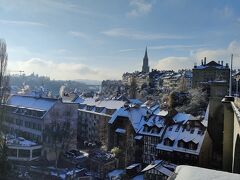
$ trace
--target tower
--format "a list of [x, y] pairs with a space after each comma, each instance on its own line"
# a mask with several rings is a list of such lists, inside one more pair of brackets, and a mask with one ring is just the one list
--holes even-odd
[[149, 71], [148, 59], [147, 48], [146, 46], [145, 54], [143, 60], [142, 72], [144, 73], [148, 73]]

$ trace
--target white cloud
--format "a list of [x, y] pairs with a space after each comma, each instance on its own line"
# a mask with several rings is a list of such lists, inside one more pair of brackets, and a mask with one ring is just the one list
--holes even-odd
[[224, 63], [229, 63], [230, 61], [230, 57], [233, 52], [234, 56], [233, 67], [239, 69], [240, 67], [240, 43], [237, 41], [232, 41], [228, 46], [228, 47], [220, 49], [199, 49], [195, 51], [192, 51], [190, 55], [185, 57], [167, 57], [159, 60], [157, 64], [156, 63], [155, 68], [163, 70], [169, 69], [168, 70], [188, 69], [192, 69], [195, 63], [196, 63], [200, 64], [201, 58], [202, 60], [205, 56], [207, 58], [207, 62], [211, 61], [213, 60], [217, 62], [220, 61], [224, 61]]
[[121, 37], [133, 39], [140, 40], [151, 40], [168, 39], [188, 39], [191, 37], [178, 35], [170, 34], [152, 33], [147, 33], [143, 32], [135, 31], [131, 29], [121, 28], [112, 28], [114, 29], [107, 30], [102, 32], [104, 35], [112, 37]]
[[89, 38], [88, 35], [82, 32], [78, 31], [70, 31], [69, 34], [73, 36], [86, 39]]
[[158, 50], [167, 49], [185, 49], [183, 50], [187, 49], [191, 49], [196, 48], [205, 47], [208, 45], [203, 44], [201, 45], [167, 45], [153, 46], [149, 46], [148, 49]]
[[15, 25], [30, 26], [46, 26], [48, 25], [39, 22], [27, 21], [19, 21], [9, 20], [1, 19], [0, 22], [2, 24], [10, 24]]
[[74, 63], [70, 62], [64, 63], [59, 63], [52, 61], [47, 60], [38, 58], [33, 58], [26, 61], [22, 61], [12, 62], [10, 60], [9, 67], [10, 72], [13, 70], [24, 70], [25, 74], [29, 74], [33, 72], [37, 74], [42, 75], [48, 76], [52, 79], [72, 80], [77, 79], [89, 79], [93, 80], [114, 79], [118, 79], [121, 75], [115, 70], [101, 69], [93, 68], [89, 66], [79, 63]]
[[155, 68], [162, 70], [176, 70], [174, 71], [181, 69], [191, 69], [193, 67], [194, 63], [194, 61], [189, 57], [167, 57], [162, 59], [160, 59]]
[[127, 13], [127, 16], [132, 17], [136, 17], [148, 14], [151, 10], [152, 9], [152, 5], [149, 1], [141, 0], [130, 0], [129, 6], [130, 5], [132, 7], [131, 11]]

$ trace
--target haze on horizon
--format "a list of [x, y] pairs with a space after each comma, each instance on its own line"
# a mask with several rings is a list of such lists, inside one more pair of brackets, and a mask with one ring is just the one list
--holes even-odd
[[128, 0], [102, 1], [84, 0], [80, 1], [74, 0], [35, 0], [31, 1], [23, 0], [0, 0], [0, 37], [6, 40], [8, 48], [9, 62], [8, 71], [24, 70], [26, 74], [34, 73], [48, 76], [54, 79], [70, 80], [79, 79], [101, 80], [106, 79], [120, 79], [123, 72], [132, 72], [136, 70], [141, 70], [142, 61], [146, 45], [148, 49], [150, 68], [165, 69], [191, 69], [196, 61], [199, 65], [201, 58], [207, 57], [208, 61], [212, 60], [229, 62], [231, 53], [235, 54], [233, 67], [240, 69], [240, 2], [232, 0], [222, 1], [215, 0], [211, 1], [169, 0]]

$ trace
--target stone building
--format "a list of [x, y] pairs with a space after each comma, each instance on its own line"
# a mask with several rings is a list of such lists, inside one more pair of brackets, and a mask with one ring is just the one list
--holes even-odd
[[223, 100], [222, 102], [224, 106], [224, 120], [223, 141], [223, 161], [222, 166], [223, 170], [236, 173], [240, 173], [240, 99], [235, 97], [226, 96]]
[[197, 65], [194, 66], [193, 71], [192, 87], [195, 88], [203, 86], [209, 82], [214, 81], [224, 81], [229, 82], [229, 79], [230, 69], [227, 63], [224, 65], [222, 60], [220, 64], [220, 60], [218, 63], [214, 61], [210, 61], [208, 64], [205, 56], [204, 60], [202, 60], [201, 65], [197, 66]]

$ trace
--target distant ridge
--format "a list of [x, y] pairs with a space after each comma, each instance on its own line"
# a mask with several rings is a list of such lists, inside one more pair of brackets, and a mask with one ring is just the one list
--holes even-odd
[[102, 81], [96, 80], [80, 79], [75, 79], [77, 80], [73, 80], [75, 81], [83, 83], [87, 85], [101, 85]]

